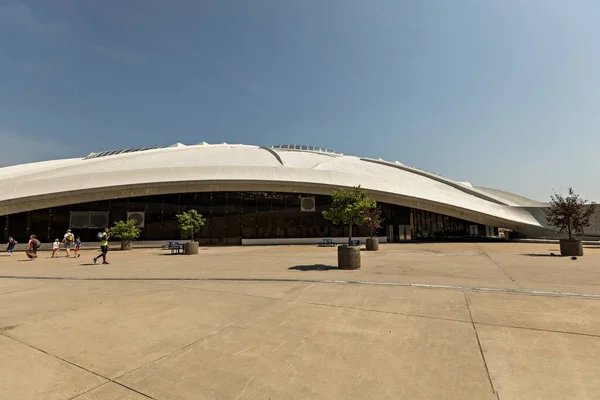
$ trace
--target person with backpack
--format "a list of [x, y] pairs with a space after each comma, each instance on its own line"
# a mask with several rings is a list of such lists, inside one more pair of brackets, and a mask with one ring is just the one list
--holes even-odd
[[6, 250], [9, 256], [12, 256], [15, 247], [18, 242], [11, 236], [9, 236], [7, 246], [7, 250]]
[[26, 254], [28, 258], [30, 258], [34, 262], [37, 257], [37, 251], [41, 245], [41, 242], [37, 239], [36, 235], [31, 235], [28, 243], [26, 249]]
[[75, 241], [75, 237], [74, 235], [71, 231], [71, 229], [67, 229], [67, 230], [62, 241], [63, 244], [64, 242], [66, 253], [66, 257], [70, 257], [70, 251], [71, 247]]

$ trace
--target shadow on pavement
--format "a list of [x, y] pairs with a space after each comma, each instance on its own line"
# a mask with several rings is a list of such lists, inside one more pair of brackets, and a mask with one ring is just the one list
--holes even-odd
[[524, 256], [535, 257], [563, 257], [559, 254], [551, 253], [545, 254], [547, 253], [529, 253], [527, 254], [523, 254]]
[[311, 265], [301, 265], [293, 266], [288, 268], [289, 270], [310, 271], [325, 271], [335, 269], [340, 269], [336, 266], [327, 265], [321, 264], [315, 264]]

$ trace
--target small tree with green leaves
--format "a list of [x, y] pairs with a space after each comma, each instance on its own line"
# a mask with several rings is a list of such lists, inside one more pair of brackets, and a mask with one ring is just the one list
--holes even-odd
[[181, 231], [181, 235], [182, 239], [189, 239], [194, 242], [194, 235], [198, 234], [201, 230], [205, 223], [205, 219], [197, 211], [193, 209], [176, 215], [179, 227]]
[[133, 220], [123, 221], [123, 220], [115, 222], [113, 226], [110, 230], [111, 235], [125, 243], [130, 242], [136, 240], [140, 236], [141, 230], [137, 227], [138, 223], [137, 221], [132, 219]]
[[368, 218], [369, 211], [376, 208], [376, 202], [368, 197], [365, 191], [359, 185], [351, 190], [337, 189], [332, 192], [332, 205], [329, 210], [323, 211], [323, 216], [337, 225], [341, 224], [349, 226], [349, 233], [348, 244], [351, 244], [352, 238], [352, 226], [355, 225], [363, 226]]
[[378, 207], [373, 207], [366, 212], [366, 218], [363, 225], [372, 239], [375, 235], [377, 230], [382, 227], [383, 219], [381, 213], [381, 209]]
[[587, 200], [582, 199], [579, 195], [574, 192], [572, 188], [569, 188], [568, 196], [563, 196], [556, 193], [551, 196], [550, 207], [544, 210], [546, 217], [548, 223], [555, 228], [556, 232], [561, 233], [567, 233], [570, 240], [576, 237], [583, 235], [584, 229], [590, 225], [590, 219], [595, 210], [595, 203], [587, 204]]

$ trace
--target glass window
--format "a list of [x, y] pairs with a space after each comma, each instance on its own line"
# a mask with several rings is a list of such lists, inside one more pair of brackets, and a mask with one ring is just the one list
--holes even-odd
[[272, 233], [271, 212], [259, 212], [257, 215], [258, 219], [257, 236], [259, 238], [270, 238], [274, 235]]
[[227, 204], [228, 202], [228, 197], [226, 192], [212, 192], [211, 195], [212, 200], [211, 205], [211, 210], [214, 214], [218, 215], [222, 215], [228, 212]]
[[[65, 206], [61, 207], [58, 207], [48, 210], [49, 216], [48, 214], [49, 220], [48, 227], [49, 237], [52, 241], [55, 238], [63, 239], [66, 230], [70, 228], [70, 206]], [[77, 236], [81, 236], [87, 234], [89, 230], [77, 230], [72, 229], [72, 233]]]
[[14, 239], [21, 243], [25, 243], [29, 240], [29, 235], [27, 230], [28, 222], [28, 213], [21, 213], [8, 216], [9, 224], [8, 235], [13, 236]]
[[[30, 212], [29, 225], [29, 232], [38, 236], [39, 240], [44, 241], [54, 241], [55, 238], [49, 238], [49, 212], [47, 208], [42, 210], [36, 210]], [[58, 238], [62, 241], [62, 236]]]
[[216, 244], [226, 244], [226, 240], [228, 236], [227, 219], [227, 215], [224, 213], [219, 215], [213, 215], [210, 219], [210, 235], [211, 243]]
[[158, 196], [150, 196], [146, 197], [146, 207], [144, 228], [142, 228], [142, 233], [139, 240], [163, 240], [162, 221], [163, 217], [162, 202], [162, 196]]
[[306, 238], [315, 237], [317, 236], [316, 231], [316, 218], [315, 213], [311, 212], [305, 212], [301, 214], [302, 237]]
[[2, 236], [1, 234], [3, 240], [6, 241], [8, 240], [8, 228], [6, 224], [7, 220], [7, 216], [0, 216], [0, 232], [2, 232]]
[[285, 222], [286, 238], [298, 238], [302, 237], [302, 222], [300, 212], [295, 213], [285, 213]]
[[[236, 214], [227, 214], [227, 223], [228, 237], [230, 238], [241, 239], [241, 233], [240, 214], [234, 213]], [[226, 244], [235, 244], [235, 241], [229, 241], [231, 242]]]

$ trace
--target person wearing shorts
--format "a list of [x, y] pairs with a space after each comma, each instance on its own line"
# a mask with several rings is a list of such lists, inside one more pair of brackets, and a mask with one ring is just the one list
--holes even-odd
[[74, 257], [76, 258], [80, 257], [79, 251], [81, 246], [81, 242], [80, 237], [77, 237], [75, 243], [74, 253]]
[[62, 241], [64, 244], [66, 252], [66, 257], [70, 257], [70, 250], [72, 245], [75, 241], [75, 238], [73, 234], [70, 229], [67, 229], [67, 230]]
[[57, 237], [53, 243], [53, 247], [52, 248], [53, 250], [51, 258], [57, 258], [59, 257], [60, 247], [60, 243], [58, 238]]
[[105, 228], [105, 230], [99, 237], [101, 241], [100, 246], [101, 250], [101, 254], [96, 257], [92, 258], [95, 265], [97, 261], [101, 256], [103, 260], [102, 264], [109, 264], [106, 260], [106, 258], [108, 250], [108, 240], [110, 237], [110, 233], [108, 228]]

